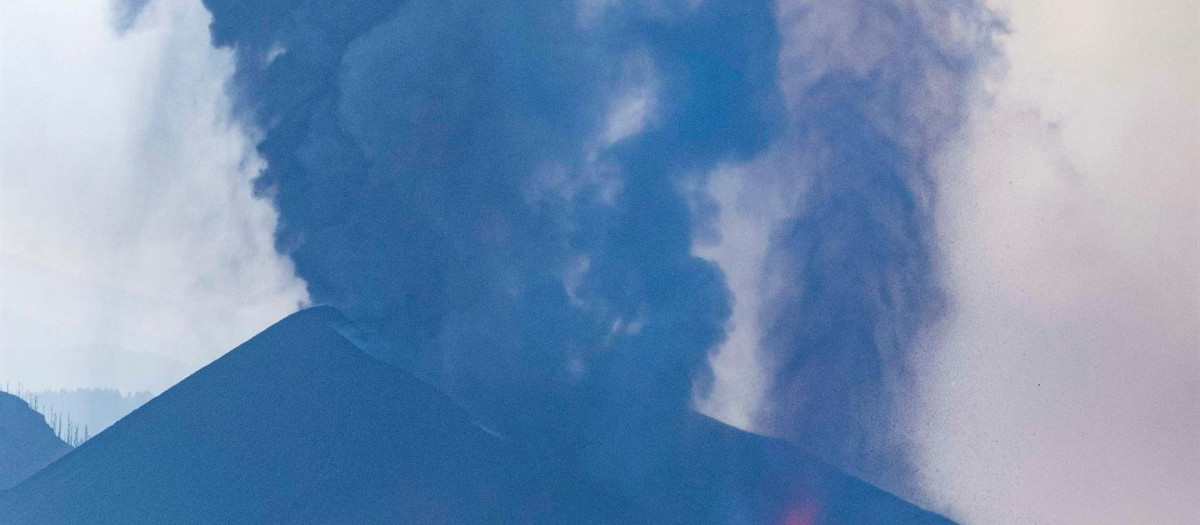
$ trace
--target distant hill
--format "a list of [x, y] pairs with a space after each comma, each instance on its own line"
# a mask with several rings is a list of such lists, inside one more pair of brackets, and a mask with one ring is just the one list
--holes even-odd
[[8, 393], [0, 392], [0, 490], [10, 488], [51, 463], [70, 451], [71, 447], [57, 437], [42, 415], [32, 409], [21, 399]]
[[160, 395], [24, 483], [0, 495], [0, 524], [305, 523], [506, 524], [670, 524], [678, 509], [709, 509], [699, 524], [945, 524], [949, 522], [803, 456], [781, 442], [746, 433], [696, 414], [681, 439], [678, 483], [653, 494], [617, 495], [581, 474], [575, 457], [531, 450], [481, 426], [441, 392], [405, 372], [370, 358], [338, 332], [345, 322], [333, 309], [319, 308], [293, 314]]

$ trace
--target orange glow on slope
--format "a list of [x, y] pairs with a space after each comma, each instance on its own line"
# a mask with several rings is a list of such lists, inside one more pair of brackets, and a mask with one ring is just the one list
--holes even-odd
[[806, 502], [790, 508], [782, 525], [815, 525], [817, 521], [818, 508], [816, 504], [812, 502]]

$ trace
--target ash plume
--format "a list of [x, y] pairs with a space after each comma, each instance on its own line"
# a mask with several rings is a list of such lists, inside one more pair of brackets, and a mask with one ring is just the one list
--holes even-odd
[[764, 413], [766, 426], [838, 465], [866, 473], [895, 471], [904, 464], [885, 434], [897, 411], [887, 389], [902, 370], [916, 334], [941, 305], [930, 220], [936, 187], [930, 156], [962, 117], [977, 59], [987, 53], [991, 19], [979, 2], [694, 0], [496, 2], [357, 0], [343, 2], [204, 0], [213, 15], [213, 43], [235, 49], [239, 64], [232, 87], [240, 117], [262, 134], [257, 149], [267, 166], [255, 184], [280, 210], [276, 248], [292, 258], [315, 303], [336, 306], [356, 324], [369, 351], [430, 378], [505, 433], [589, 443], [582, 457], [605, 457], [599, 475], [634, 492], [671, 474], [663, 464], [694, 393], [712, 380], [706, 360], [724, 338], [732, 301], [720, 267], [692, 253], [693, 239], [713, 228], [713, 205], [689, 193], [721, 165], [749, 162], [776, 147], [799, 151], [805, 162], [787, 173], [760, 174], [768, 185], [805, 187], [773, 234], [765, 273], [782, 285], [769, 297], [762, 344], [776, 379]]
[[259, 192], [272, 198], [280, 213], [277, 247], [292, 258], [315, 303], [335, 305], [360, 327], [371, 351], [431, 378], [505, 432], [531, 436], [584, 433], [623, 483], [653, 483], [655, 447], [669, 447], [671, 428], [689, 409], [693, 383], [706, 381], [708, 353], [722, 340], [730, 306], [722, 274], [714, 264], [691, 255], [692, 232], [704, 218], [693, 216], [680, 185], [705, 176], [718, 162], [748, 159], [767, 146], [781, 125], [782, 103], [776, 80], [777, 39], [771, 3], [741, 1], [599, 3], [589, 7], [572, 2], [245, 2], [208, 0], [214, 43], [235, 48], [240, 64], [232, 87], [243, 117], [263, 134], [257, 149], [268, 165], [257, 182]]
[[937, 319], [947, 303], [938, 274], [938, 255], [933, 225], [939, 177], [955, 175], [935, 169], [936, 155], [962, 124], [975, 92], [977, 74], [994, 52], [992, 36], [1004, 27], [980, 1], [859, 0], [834, 2], [781, 1], [778, 21], [784, 42], [780, 63], [782, 88], [788, 101], [788, 125], [780, 146], [801, 160], [795, 170], [779, 176], [784, 186], [800, 187], [772, 234], [763, 275], [773, 286], [759, 312], [763, 328], [760, 346], [774, 379], [762, 410], [762, 425], [772, 433], [783, 435], [818, 456], [888, 487], [911, 493], [911, 468], [902, 434], [908, 364], [922, 358], [915, 342], [921, 330]]

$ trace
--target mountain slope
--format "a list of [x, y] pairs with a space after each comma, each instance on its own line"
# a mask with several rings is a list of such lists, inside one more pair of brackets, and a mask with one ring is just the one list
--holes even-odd
[[558, 524], [781, 524], [945, 524], [949, 522], [803, 456], [786, 444], [729, 427], [696, 413], [687, 418], [671, 456], [669, 481], [643, 493], [614, 495], [586, 475], [578, 456], [562, 450], [529, 450], [480, 426], [441, 392], [403, 371], [372, 359], [340, 335], [345, 322], [333, 309], [317, 308], [291, 315], [188, 378], [12, 490], [0, 494], [0, 524], [275, 523]]
[[0, 392], [0, 490], [10, 488], [51, 463], [70, 451], [71, 447], [56, 436], [41, 414], [33, 410], [21, 399], [8, 393]]
[[[523, 467], [509, 443], [477, 426], [440, 392], [396, 369], [372, 360], [345, 340], [334, 328], [341, 320], [334, 310], [310, 309], [287, 318], [165, 392], [22, 485], [0, 496], [0, 523], [431, 523], [621, 523], [616, 519], [605, 521], [604, 494], [590, 493], [587, 487], [554, 484]], [[555, 508], [558, 502], [572, 502], [573, 509]]]
[[[889, 493], [842, 472], [801, 452], [785, 442], [746, 432], [694, 412], [684, 436], [679, 455], [685, 468], [680, 472], [677, 491], [684, 507], [713, 506], [710, 516], [721, 524], [745, 523], [782, 525], [955, 525], [951, 520], [919, 508]], [[663, 522], [660, 517], [651, 522]]]

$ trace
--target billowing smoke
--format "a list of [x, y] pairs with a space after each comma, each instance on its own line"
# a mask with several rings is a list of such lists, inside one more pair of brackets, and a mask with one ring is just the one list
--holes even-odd
[[936, 154], [964, 120], [979, 64], [992, 53], [992, 35], [1000, 27], [991, 13], [978, 1], [927, 2], [918, 0], [782, 1], [778, 21], [784, 43], [779, 65], [788, 108], [787, 132], [780, 147], [798, 161], [782, 183], [794, 189], [767, 248], [764, 274], [768, 284], [760, 311], [761, 350], [776, 381], [766, 396], [763, 425], [771, 432], [785, 435], [822, 458], [894, 488], [905, 488], [910, 472], [899, 427], [907, 372], [919, 333], [946, 304], [940, 288], [932, 220], [937, 190], [934, 168]]
[[771, 4], [738, 0], [696, 2], [445, 2], [432, 0], [327, 2], [208, 0], [215, 44], [233, 46], [240, 60], [234, 88], [245, 117], [264, 134], [257, 150], [268, 164], [257, 185], [280, 209], [277, 248], [292, 257], [315, 302], [337, 306], [367, 332], [362, 337], [377, 355], [412, 368], [437, 382], [502, 431], [533, 437], [587, 432], [621, 481], [654, 483], [647, 464], [689, 406], [694, 383], [706, 381], [708, 354], [722, 339], [731, 304], [722, 274], [712, 263], [691, 255], [692, 231], [709, 218], [694, 216], [683, 188], [721, 162], [746, 160], [767, 146], [782, 123], [782, 99], [776, 83], [777, 38]]
[[213, 15], [214, 43], [235, 48], [240, 63], [233, 87], [242, 116], [263, 134], [257, 150], [268, 164], [256, 184], [281, 211], [276, 247], [292, 257], [315, 302], [335, 305], [355, 321], [372, 351], [436, 381], [500, 430], [527, 436], [587, 434], [616, 468], [620, 483], [654, 483], [656, 447], [669, 447], [673, 427], [711, 380], [706, 359], [723, 340], [732, 302], [721, 269], [691, 252], [698, 232], [712, 231], [717, 209], [697, 189], [721, 166], [747, 163], [778, 148], [798, 152], [803, 161], [785, 173], [748, 173], [769, 186], [802, 189], [771, 239], [767, 275], [778, 285], [768, 302], [763, 343], [779, 379], [767, 411], [772, 427], [841, 465], [864, 471], [894, 461], [881, 434], [895, 413], [887, 389], [919, 329], [940, 305], [929, 224], [934, 193], [928, 157], [958, 122], [976, 57], [986, 48], [989, 19], [977, 2], [845, 1], [818, 3], [756, 0], [398, 1], [204, 0]]

